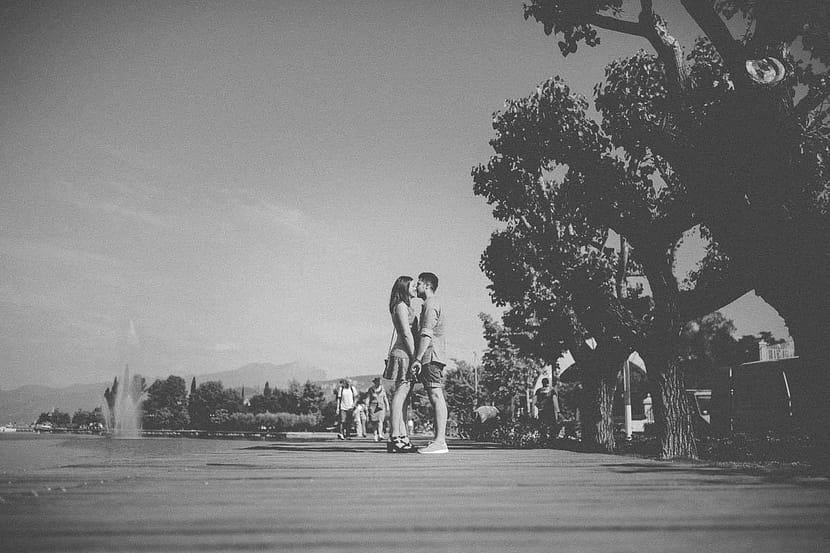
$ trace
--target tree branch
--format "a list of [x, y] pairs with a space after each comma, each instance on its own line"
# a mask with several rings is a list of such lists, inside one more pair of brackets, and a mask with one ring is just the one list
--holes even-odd
[[703, 288], [680, 292], [678, 304], [679, 310], [682, 320], [686, 321], [698, 318], [713, 312], [727, 305], [753, 289], [749, 279], [744, 275], [733, 275], [728, 278]]
[[799, 120], [803, 119], [814, 109], [827, 99], [830, 94], [830, 74], [825, 74], [818, 79], [817, 86], [811, 87], [807, 95], [800, 100], [793, 110], [793, 117]]
[[594, 14], [589, 18], [588, 23], [594, 26], [608, 30], [630, 35], [643, 37], [645, 36], [639, 23], [636, 22], [623, 20], [608, 16], [598, 14]]
[[737, 80], [746, 81], [746, 73], [745, 64], [747, 57], [743, 47], [731, 34], [724, 22], [713, 8], [711, 0], [681, 0], [681, 4], [711, 41]]
[[659, 58], [664, 64], [667, 74], [667, 83], [670, 92], [680, 103], [689, 86], [689, 79], [681, 44], [678, 40], [669, 34], [667, 26], [663, 20], [654, 13], [651, 0], [641, 0], [641, 11], [639, 15], [639, 24], [644, 36], [650, 43], [657, 53]]

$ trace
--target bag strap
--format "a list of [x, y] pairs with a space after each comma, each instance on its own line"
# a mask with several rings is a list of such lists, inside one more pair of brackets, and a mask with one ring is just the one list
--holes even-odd
[[393, 323], [393, 327], [390, 339], [390, 342], [387, 353], [387, 359], [391, 351], [394, 344], [396, 333], [396, 329]]

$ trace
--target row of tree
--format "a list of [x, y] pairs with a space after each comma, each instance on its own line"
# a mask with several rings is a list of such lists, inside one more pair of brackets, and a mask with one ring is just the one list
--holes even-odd
[[58, 428], [99, 430], [105, 426], [105, 417], [101, 408], [97, 407], [91, 411], [79, 409], [72, 415], [66, 412], [55, 409], [49, 412], [44, 412], [40, 414], [35, 424], [49, 423]]
[[[312, 426], [324, 425], [333, 421], [334, 406], [332, 401], [326, 401], [323, 390], [319, 385], [309, 381], [302, 385], [292, 380], [287, 389], [271, 388], [267, 381], [262, 394], [255, 394], [246, 401], [244, 389], [225, 388], [221, 381], [207, 381], [197, 386], [195, 376], [191, 381], [189, 392], [183, 377], [171, 375], [166, 379], [158, 379], [148, 387], [144, 378], [136, 374], [129, 388], [140, 402], [142, 414], [142, 427], [146, 429], [257, 429], [261, 426], [274, 426], [275, 422], [255, 415], [270, 414], [284, 414], [311, 417], [302, 419], [302, 424], [308, 426], [310, 420], [316, 421]], [[109, 407], [109, 412], [113, 413], [120, 384], [116, 376], [112, 386], [105, 391], [104, 395]], [[282, 417], [280, 424], [292, 417]], [[112, 419], [109, 426], [114, 427]], [[251, 428], [256, 422], [259, 426]]]
[[[542, 23], [546, 34], [557, 34], [563, 56], [576, 51], [580, 43], [596, 46], [603, 30], [642, 37], [653, 49], [611, 62], [594, 90], [597, 119], [588, 111], [588, 101], [558, 76], [544, 82], [528, 97], [510, 101], [494, 117], [493, 158], [473, 170], [475, 193], [486, 198], [504, 228], [494, 233], [481, 261], [495, 303], [508, 308], [504, 318], [509, 343], [534, 359], [551, 363], [567, 349], [585, 373], [584, 437], [599, 450], [614, 449], [613, 424], [610, 414], [619, 367], [632, 351], [638, 351], [648, 365], [655, 392], [654, 408], [663, 457], [697, 456], [682, 364], [683, 335], [687, 325], [753, 289], [784, 317], [812, 382], [813, 433], [827, 440], [830, 345], [830, 209], [828, 97], [830, 82], [825, 66], [830, 59], [830, 11], [814, 0], [780, 2], [680, 0], [703, 34], [687, 55], [649, 0], [640, 0], [635, 21], [624, 17], [630, 4], [621, 0], [534, 0], [525, 6], [525, 17]], [[708, 243], [703, 263], [687, 277], [676, 273], [677, 255], [683, 236], [695, 229]], [[742, 37], [734, 39], [724, 19], [746, 25]], [[799, 57], [789, 46], [799, 43]]]

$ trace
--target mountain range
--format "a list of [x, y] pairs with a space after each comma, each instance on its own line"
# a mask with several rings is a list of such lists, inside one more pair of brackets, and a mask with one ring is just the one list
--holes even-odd
[[[76, 384], [63, 388], [54, 388], [38, 385], [25, 385], [13, 390], [0, 390], [0, 424], [12, 423], [27, 424], [35, 421], [41, 413], [57, 409], [71, 415], [79, 409], [90, 410], [104, 405], [103, 392], [112, 385], [112, 381], [87, 384]], [[233, 370], [195, 376], [197, 385], [209, 381], [221, 381], [226, 388], [239, 388], [244, 386], [246, 397], [261, 392], [266, 382], [273, 388], [286, 388], [292, 379], [302, 383], [309, 380], [323, 384], [327, 376], [325, 371], [307, 363], [298, 362], [279, 365], [268, 363], [252, 363]], [[183, 376], [188, 389], [194, 375]], [[157, 377], [145, 377], [148, 387]], [[123, 377], [119, 374], [119, 380]]]

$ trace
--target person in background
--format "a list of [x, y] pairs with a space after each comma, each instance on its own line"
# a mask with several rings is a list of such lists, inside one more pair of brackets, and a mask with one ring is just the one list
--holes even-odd
[[554, 407], [553, 392], [548, 378], [542, 378], [540, 388], [536, 390], [533, 399], [533, 405], [537, 411], [537, 416], [540, 421], [549, 425], [553, 422]]
[[366, 406], [363, 398], [356, 403], [353, 413], [354, 425], [356, 436], [362, 438], [366, 436]]
[[344, 440], [349, 435], [350, 429], [353, 423], [353, 413], [357, 398], [357, 393], [354, 387], [345, 379], [342, 379], [339, 386], [335, 391], [336, 401], [336, 413], [338, 424], [338, 439]]
[[389, 401], [385, 389], [381, 383], [380, 377], [373, 378], [373, 385], [368, 389], [367, 394], [368, 405], [367, 409], [368, 423], [367, 431], [372, 431], [374, 441], [378, 441], [383, 437], [386, 414], [389, 410]]
[[387, 443], [387, 451], [391, 453], [413, 453], [415, 449], [409, 439], [404, 421], [404, 412], [411, 387], [410, 382], [412, 376], [410, 369], [415, 352], [415, 341], [413, 329], [417, 330], [417, 319], [410, 300], [416, 296], [416, 284], [410, 276], [400, 276], [394, 282], [390, 296], [389, 309], [396, 338], [390, 350], [383, 376], [384, 380], [391, 381], [394, 390], [390, 409], [390, 437]]

